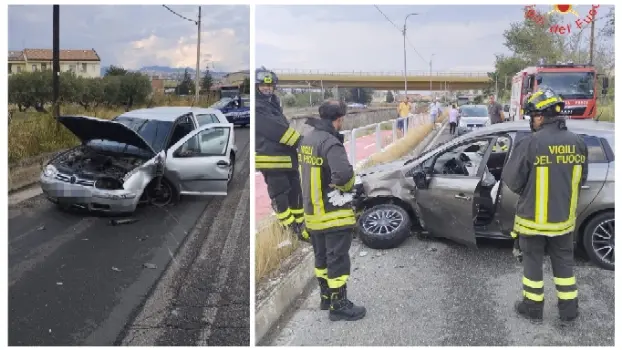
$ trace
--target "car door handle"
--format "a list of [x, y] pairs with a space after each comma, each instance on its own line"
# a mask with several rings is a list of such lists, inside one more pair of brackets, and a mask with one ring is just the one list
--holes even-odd
[[222, 161], [218, 161], [217, 163], [217, 166], [224, 167], [229, 166], [229, 162], [221, 160]]
[[585, 185], [581, 186], [582, 191], [583, 190], [586, 190], [590, 188], [590, 186], [586, 185]]
[[466, 196], [463, 194], [459, 194], [455, 195], [456, 200], [457, 199], [464, 200], [471, 200], [471, 198], [467, 196]]

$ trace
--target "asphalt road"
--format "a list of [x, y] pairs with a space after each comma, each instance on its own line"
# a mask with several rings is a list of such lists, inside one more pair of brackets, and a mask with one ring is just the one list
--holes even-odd
[[[349, 284], [349, 299], [368, 308], [364, 320], [353, 322], [330, 322], [326, 311], [319, 311], [319, 291], [316, 287], [307, 295], [301, 297], [296, 308], [286, 316], [275, 331], [263, 341], [267, 345], [292, 346], [310, 345], [323, 346], [588, 346], [614, 346], [615, 313], [614, 308], [614, 272], [602, 270], [578, 258], [575, 269], [579, 288], [580, 316], [572, 325], [563, 325], [558, 320], [555, 291], [549, 261], [545, 266], [545, 317], [540, 325], [515, 316], [512, 305], [520, 298], [522, 267], [512, 258], [510, 242], [488, 241], [480, 240], [478, 250], [473, 250], [444, 240], [411, 238], [398, 248], [384, 251], [376, 251], [363, 246], [356, 239], [351, 250], [353, 268]], [[450, 138], [446, 127], [436, 143], [442, 142]]]
[[[62, 212], [39, 196], [9, 208], [9, 345], [105, 345], [142, 343], [146, 345], [246, 345], [250, 344], [249, 323], [249, 152], [249, 129], [236, 129], [236, 140], [239, 152], [236, 162], [236, 172], [228, 197], [183, 197], [178, 205], [167, 208], [147, 207], [139, 209], [135, 215], [139, 222], [121, 226], [108, 226], [109, 218]], [[137, 333], [135, 325], [157, 307], [159, 324], [142, 325]], [[167, 293], [157, 293], [165, 289]]]

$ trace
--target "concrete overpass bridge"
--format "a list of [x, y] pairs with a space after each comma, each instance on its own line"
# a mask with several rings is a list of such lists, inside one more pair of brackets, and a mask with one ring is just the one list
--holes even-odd
[[[337, 88], [371, 88], [379, 90], [395, 90], [400, 91], [404, 89], [404, 72], [332, 72], [313, 70], [280, 70], [275, 70], [279, 78], [279, 85], [283, 87], [304, 88], [322, 88], [326, 89]], [[490, 81], [486, 72], [440, 72], [408, 71], [407, 79], [408, 83], [408, 90], [433, 90], [437, 91], [442, 90], [448, 91], [457, 90], [472, 90], [483, 89], [490, 86]]]

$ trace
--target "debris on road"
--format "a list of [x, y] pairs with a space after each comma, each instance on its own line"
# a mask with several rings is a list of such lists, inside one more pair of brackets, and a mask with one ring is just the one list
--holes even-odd
[[130, 224], [134, 223], [138, 221], [138, 219], [132, 218], [128, 218], [126, 219], [111, 219], [110, 221], [110, 225], [115, 226], [119, 225]]
[[61, 286], [63, 285], [63, 282], [56, 282], [56, 285]]
[[155, 269], [158, 267], [154, 264], [150, 263], [144, 263], [143, 266], [144, 268], [151, 269]]
[[360, 257], [364, 257], [369, 254], [367, 253], [369, 252], [363, 251], [361, 251], [359, 254]]
[[117, 272], [121, 272], [122, 270], [113, 266], [112, 269], [112, 270]]
[[37, 231], [41, 231], [46, 229], [45, 225], [43, 225], [39, 226], [36, 230]]
[[433, 252], [434, 252], [438, 250], [436, 247], [430, 247], [426, 249], [428, 250], [426, 251]]

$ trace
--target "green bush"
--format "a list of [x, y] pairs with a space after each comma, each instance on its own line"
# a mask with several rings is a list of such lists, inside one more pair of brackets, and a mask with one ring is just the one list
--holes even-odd
[[[139, 73], [129, 72], [123, 75], [111, 75], [100, 78], [86, 78], [77, 76], [71, 72], [65, 72], [60, 75], [59, 103], [64, 104], [76, 104], [81, 106], [86, 110], [102, 106], [114, 108], [122, 106], [130, 108], [134, 105], [145, 103], [152, 92], [151, 83], [148, 77]], [[24, 72], [10, 75], [8, 83], [9, 103], [17, 107], [19, 111], [25, 111], [32, 107], [40, 109], [53, 102], [52, 71]]]

